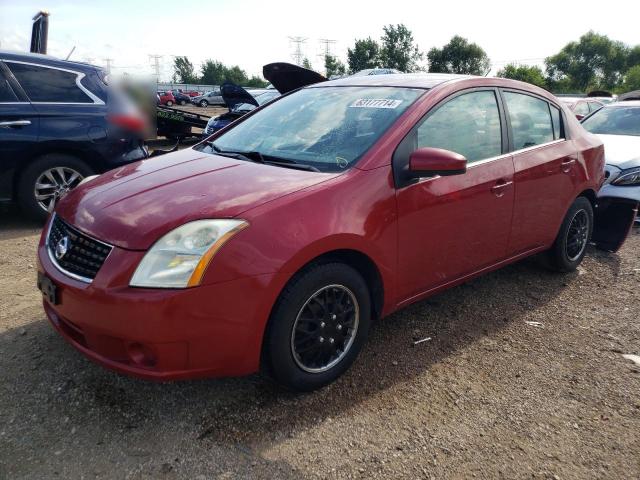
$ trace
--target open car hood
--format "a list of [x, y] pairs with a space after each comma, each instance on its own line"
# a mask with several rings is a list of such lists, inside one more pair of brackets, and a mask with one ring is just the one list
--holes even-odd
[[317, 72], [292, 64], [284, 62], [278, 62], [269, 64], [263, 66], [263, 75], [281, 94], [285, 94], [296, 89], [309, 85], [325, 81], [328, 79]]
[[226, 82], [220, 87], [223, 100], [230, 111], [234, 109], [237, 105], [245, 103], [258, 106], [258, 103], [254, 97], [243, 88], [230, 82]]

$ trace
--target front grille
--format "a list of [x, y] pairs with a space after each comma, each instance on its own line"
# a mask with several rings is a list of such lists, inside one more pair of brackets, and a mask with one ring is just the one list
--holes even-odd
[[112, 249], [112, 246], [96, 240], [84, 234], [68, 224], [54, 214], [47, 239], [47, 246], [51, 260], [65, 273], [74, 278], [89, 282], [94, 278]]

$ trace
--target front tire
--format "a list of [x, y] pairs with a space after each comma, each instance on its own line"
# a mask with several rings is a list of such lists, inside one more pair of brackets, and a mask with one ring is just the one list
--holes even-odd
[[358, 272], [349, 266], [341, 263], [329, 263], [313, 267], [296, 276], [282, 292], [270, 319], [265, 336], [263, 360], [267, 369], [278, 383], [291, 389], [301, 391], [311, 391], [331, 383], [345, 372], [353, 363], [366, 339], [371, 321], [371, 300], [366, 282]]
[[45, 220], [59, 198], [76, 186], [82, 179], [95, 173], [90, 167], [76, 157], [64, 154], [47, 154], [37, 159], [23, 171], [18, 182], [17, 195], [20, 206], [29, 217], [41, 221]]
[[199, 103], [200, 107], [204, 107], [203, 108], [208, 106], [208, 102], [205, 100], [201, 100]]
[[169, 101], [166, 102], [166, 105], [170, 107], [173, 105], [173, 102], [169, 100]]
[[593, 230], [593, 221], [594, 217], [592, 205], [588, 199], [584, 197], [578, 197], [573, 203], [569, 209], [561, 225], [558, 235], [553, 245], [547, 252], [547, 259], [550, 268], [560, 272], [570, 272], [575, 270], [581, 263], [585, 255], [587, 246]]

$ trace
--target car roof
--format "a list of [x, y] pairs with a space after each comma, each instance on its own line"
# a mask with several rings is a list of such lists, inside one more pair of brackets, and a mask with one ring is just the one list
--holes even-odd
[[474, 76], [452, 74], [430, 73], [412, 73], [410, 74], [365, 75], [361, 76], [351, 76], [319, 83], [311, 85], [306, 88], [311, 88], [333, 86], [377, 86], [400, 87], [429, 89], [446, 82], [471, 78]]
[[605, 108], [627, 107], [640, 107], [640, 100], [629, 100], [625, 101], [622, 101], [610, 103], [605, 105]]
[[7, 50], [0, 50], [0, 60], [14, 61], [34, 63], [45, 66], [82, 70], [93, 69], [98, 69], [102, 70], [102, 67], [97, 66], [82, 62], [63, 60], [53, 56], [41, 54], [22, 52]]

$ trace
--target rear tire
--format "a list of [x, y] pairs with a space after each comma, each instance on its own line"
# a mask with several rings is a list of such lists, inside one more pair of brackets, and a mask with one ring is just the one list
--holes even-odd
[[570, 272], [575, 270], [579, 266], [583, 259], [593, 230], [593, 221], [594, 217], [592, 205], [588, 199], [584, 197], [578, 197], [573, 203], [569, 209], [563, 221], [555, 241], [551, 248], [546, 253], [546, 258], [548, 266], [553, 270], [561, 272]]
[[[50, 213], [44, 207], [50, 204], [51, 196], [60, 195], [73, 188], [84, 178], [95, 173], [88, 165], [78, 158], [64, 154], [47, 154], [37, 159], [22, 172], [17, 185], [17, 198], [22, 209], [29, 217], [43, 222]], [[49, 189], [47, 185], [53, 186]]]
[[186, 105], [187, 102], [185, 100], [181, 100], [180, 103], [181, 107], [182, 106]]
[[173, 105], [173, 102], [169, 100], [169, 101], [166, 102], [166, 105], [170, 107]]
[[349, 266], [341, 263], [328, 263], [313, 267], [296, 276], [285, 288], [278, 299], [265, 334], [263, 362], [267, 370], [281, 385], [297, 391], [312, 391], [333, 382], [349, 368], [357, 356], [366, 339], [371, 321], [371, 304], [369, 291], [366, 282], [358, 272]]

